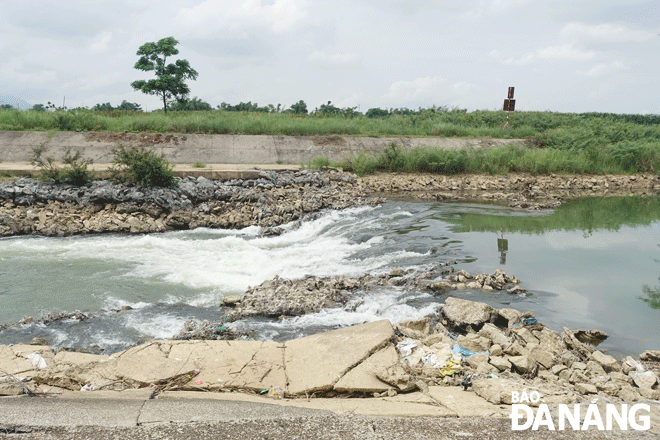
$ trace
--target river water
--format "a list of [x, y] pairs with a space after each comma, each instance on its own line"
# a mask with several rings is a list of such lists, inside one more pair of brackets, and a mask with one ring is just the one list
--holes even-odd
[[386, 318], [396, 322], [433, 313], [449, 294], [492, 304], [533, 311], [541, 322], [556, 330], [597, 328], [611, 334], [601, 347], [618, 356], [660, 348], [660, 198], [625, 198], [572, 200], [555, 211], [525, 212], [494, 205], [390, 201], [380, 206], [326, 212], [299, 226], [288, 226], [281, 236], [260, 238], [257, 226], [236, 231], [206, 229], [143, 235], [95, 235], [63, 238], [15, 237], [0, 239], [0, 322], [15, 322], [27, 316], [38, 318], [45, 313], [117, 309], [130, 304], [132, 311], [95, 313], [86, 321], [65, 320], [49, 324], [13, 325], [0, 332], [0, 344], [28, 342], [35, 336], [46, 338], [52, 346], [93, 347], [108, 352], [123, 349], [145, 338], [168, 338], [178, 333], [188, 318], [218, 320], [225, 310], [218, 307], [224, 295], [243, 293], [247, 286], [254, 286], [277, 275], [284, 278], [387, 273], [394, 267], [422, 271], [450, 261], [457, 270], [492, 273], [498, 268], [521, 279], [528, 296], [467, 290], [436, 294], [424, 291], [408, 291], [391, 287], [359, 294], [344, 308], [330, 309], [306, 316], [281, 320], [249, 319], [229, 324], [236, 330], [253, 330], [258, 339], [284, 340], [333, 328]]

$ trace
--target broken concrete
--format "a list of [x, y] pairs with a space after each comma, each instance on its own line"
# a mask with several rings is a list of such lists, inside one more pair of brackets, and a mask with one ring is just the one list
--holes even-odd
[[[332, 389], [342, 376], [378, 350], [386, 346], [394, 337], [394, 332], [391, 324], [387, 319], [345, 329], [341, 329], [288, 341], [285, 345], [284, 359], [288, 380], [288, 393], [293, 395], [325, 391]], [[313, 362], [315, 368], [309, 368]]]

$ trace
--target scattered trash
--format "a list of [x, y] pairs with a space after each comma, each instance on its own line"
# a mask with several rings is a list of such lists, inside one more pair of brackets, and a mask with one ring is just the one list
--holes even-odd
[[274, 386], [276, 387], [271, 387], [268, 391], [268, 396], [272, 398], [279, 399], [283, 399], [284, 397], [284, 393], [282, 389], [278, 386]]
[[43, 369], [47, 368], [47, 365], [45, 359], [39, 353], [35, 352], [34, 352], [27, 356], [27, 359], [31, 361], [34, 367], [38, 369]]
[[464, 391], [467, 391], [467, 388], [472, 386], [472, 379], [471, 381], [472, 375], [466, 375], [460, 385], [463, 386]]
[[453, 358], [446, 361], [445, 365], [439, 369], [439, 374], [442, 376], [440, 377], [451, 376], [454, 374], [462, 371], [462, 366], [460, 360], [454, 360]]
[[493, 373], [489, 374], [487, 377], [489, 378], [496, 379], [500, 378], [495, 374], [491, 374]]
[[81, 388], [80, 391], [86, 392], [93, 391], [97, 391], [99, 388], [96, 384], [92, 383], [88, 383]]
[[523, 326], [526, 327], [534, 325], [538, 323], [538, 320], [534, 317], [526, 317], [522, 319], [523, 323]]
[[265, 394], [269, 392], [269, 389], [264, 389], [260, 391], [259, 394], [261, 395]]
[[484, 353], [490, 355], [488, 350], [477, 352], [472, 351], [464, 348], [457, 344], [455, 344], [452, 349], [452, 353], [457, 354], [459, 354], [464, 357], [467, 358], [475, 354]]
[[639, 362], [629, 357], [624, 362], [629, 366], [635, 369], [636, 370], [636, 374], [644, 372], [646, 370], [644, 366]]
[[411, 355], [414, 348], [417, 347], [417, 343], [409, 339], [404, 339], [404, 340], [398, 343], [396, 347], [402, 357], [406, 357]]
[[198, 385], [202, 385], [203, 383], [203, 381], [199, 380], [195, 382], [197, 386]]

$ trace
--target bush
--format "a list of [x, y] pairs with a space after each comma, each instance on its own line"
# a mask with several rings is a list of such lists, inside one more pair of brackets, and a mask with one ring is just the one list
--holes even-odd
[[152, 151], [144, 148], [138, 149], [134, 147], [127, 149], [122, 145], [113, 150], [114, 158], [113, 162], [114, 166], [115, 178], [124, 173], [127, 174], [129, 180], [147, 186], [173, 187], [176, 183], [172, 169], [174, 165], [168, 162], [163, 155], [159, 155]]
[[49, 157], [42, 158], [42, 154], [47, 150], [43, 144], [41, 146], [33, 149], [33, 155], [29, 163], [40, 168], [40, 180], [52, 180], [57, 183], [63, 182], [72, 184], [78, 186], [84, 185], [94, 179], [94, 171], [88, 170], [88, 166], [92, 164], [92, 159], [83, 159], [79, 150], [72, 156], [69, 148], [66, 152], [62, 162], [68, 166], [61, 168], [55, 165], [53, 158]]

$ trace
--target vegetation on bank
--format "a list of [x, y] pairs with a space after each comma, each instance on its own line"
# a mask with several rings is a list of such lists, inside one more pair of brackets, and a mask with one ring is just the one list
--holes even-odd
[[488, 149], [464, 150], [447, 150], [436, 148], [416, 148], [403, 152], [395, 142], [390, 143], [389, 147], [377, 154], [363, 152], [356, 156], [347, 157], [339, 161], [331, 161], [324, 157], [317, 157], [304, 166], [313, 169], [329, 166], [341, 167], [360, 175], [370, 174], [376, 172], [426, 172], [451, 175], [462, 173], [501, 175], [513, 172], [524, 172], [532, 174], [607, 174], [658, 173], [660, 169], [660, 142], [629, 141], [612, 144], [600, 144], [596, 141], [589, 143], [586, 148], [572, 147], [567, 148], [539, 147], [534, 145], [534, 141], [528, 141], [527, 145], [508, 145]]
[[[225, 110], [157, 112], [72, 110], [38, 111], [0, 110], [0, 130], [87, 131], [265, 135], [319, 136], [342, 135], [388, 137], [445, 137], [527, 139], [526, 147], [512, 146], [470, 152], [421, 149], [402, 152], [395, 145], [378, 155], [362, 154], [334, 164], [364, 174], [376, 171], [433, 172], [451, 174], [465, 172], [500, 174], [516, 171], [534, 173], [657, 173], [660, 168], [660, 115], [633, 115], [602, 113], [573, 114], [546, 112], [515, 112], [510, 114], [509, 126], [505, 129], [506, 115], [503, 111], [473, 111], [436, 107], [414, 111], [406, 109], [370, 109], [364, 116], [358, 112], [334, 112], [335, 107], [329, 103], [309, 114], [297, 114], [292, 111], [264, 111], [256, 105], [224, 106]], [[307, 165], [314, 167], [331, 164], [328, 160], [320, 158]], [[304, 102], [296, 104], [302, 109]], [[235, 111], [244, 108], [251, 111]]]
[[[176, 186], [173, 170], [174, 165], [166, 160], [164, 156], [149, 149], [128, 148], [120, 145], [112, 151], [114, 156], [112, 170], [114, 179], [128, 182], [132, 182], [147, 186], [170, 187]], [[33, 148], [33, 154], [30, 162], [40, 169], [39, 180], [60, 183], [66, 183], [81, 186], [95, 179], [95, 173], [87, 168], [94, 162], [90, 159], [84, 159], [79, 151], [72, 155], [70, 149], [67, 150], [63, 159], [63, 165], [56, 164], [53, 158], [44, 155], [46, 148], [42, 143], [41, 147]]]

